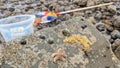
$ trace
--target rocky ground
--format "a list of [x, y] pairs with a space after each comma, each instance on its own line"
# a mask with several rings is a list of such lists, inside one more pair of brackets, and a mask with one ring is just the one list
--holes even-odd
[[74, 17], [82, 16], [83, 17], [94, 25], [104, 36], [111, 44], [112, 49], [113, 51], [116, 55], [119, 60], [120, 58], [120, 1], [118, 0], [64, 0], [53, 0], [55, 1], [49, 0], [19, 0], [0, 0], [0, 18], [2, 18], [15, 15], [24, 14], [32, 14], [43, 11], [51, 11], [55, 12], [58, 11], [63, 11], [72, 9], [85, 7], [100, 4], [110, 2], [114, 2], [114, 5], [106, 6], [104, 7], [96, 8], [88, 10], [77, 12], [72, 13], [59, 16], [57, 20], [48, 24], [43, 24], [38, 26], [35, 30], [35, 31], [39, 31], [39, 30], [44, 28], [47, 27], [52, 27], [57, 25], [62, 22], [60, 21], [65, 21], [70, 19]]

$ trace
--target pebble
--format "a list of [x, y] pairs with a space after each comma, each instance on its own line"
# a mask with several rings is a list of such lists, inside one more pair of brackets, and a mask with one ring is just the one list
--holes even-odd
[[87, 25], [82, 25], [81, 28], [83, 29], [87, 28]]
[[103, 24], [99, 24], [95, 27], [100, 31], [105, 31], [105, 25]]
[[49, 39], [48, 42], [48, 44], [53, 44], [55, 42], [51, 39]]
[[83, 6], [85, 7], [87, 4], [87, 0], [73, 0], [73, 3], [76, 5], [84, 7]]
[[9, 8], [10, 13], [11, 12], [15, 11], [15, 8], [11, 8], [13, 7]]
[[27, 41], [26, 43], [26, 40], [21, 40], [20, 43], [22, 45], [26, 45]]
[[39, 38], [41, 39], [45, 39], [47, 38], [43, 35], [40, 35]]
[[114, 43], [114, 39], [109, 39], [109, 41], [112, 45]]
[[68, 20], [72, 17], [68, 14], [65, 14], [64, 17], [67, 21]]
[[2, 43], [1, 39], [0, 41], [0, 45]]
[[107, 26], [106, 29], [108, 32], [111, 32], [115, 29], [113, 27], [109, 26]]
[[87, 2], [87, 6], [91, 6], [95, 5], [95, 1], [93, 0], [88, 0]]
[[117, 11], [116, 6], [112, 5], [109, 5], [108, 7], [108, 11], [113, 12], [111, 13], [115, 13]]
[[115, 45], [120, 46], [120, 39], [116, 39], [114, 42]]
[[31, 4], [32, 2], [30, 0], [26, 0], [25, 3], [27, 4]]
[[95, 19], [100, 20], [102, 18], [102, 14], [99, 10], [95, 15]]
[[[115, 53], [118, 59], [120, 59], [120, 45], [115, 51]], [[120, 67], [120, 66], [119, 65], [119, 67]]]
[[116, 28], [120, 28], [120, 16], [116, 16], [115, 19], [114, 23], [113, 24]]
[[17, 2], [19, 0], [11, 0], [11, 2]]
[[6, 10], [8, 8], [5, 6], [0, 6], [0, 10]]
[[114, 39], [120, 38], [120, 32], [118, 30], [114, 30], [111, 34], [111, 38]]
[[93, 24], [96, 24], [97, 23], [94, 17], [89, 17], [88, 20], [90, 22]]
[[112, 23], [110, 20], [104, 20], [104, 23], [109, 26], [113, 24]]
[[71, 35], [69, 30], [67, 29], [66, 29], [62, 31], [62, 34], [65, 36], [70, 36]]

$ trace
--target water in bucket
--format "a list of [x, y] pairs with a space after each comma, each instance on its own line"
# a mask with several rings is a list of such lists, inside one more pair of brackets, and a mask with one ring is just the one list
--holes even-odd
[[19, 15], [15, 16], [12, 16], [7, 18], [1, 19], [0, 20], [0, 32], [6, 43], [7, 42], [18, 38], [22, 38], [21, 37], [29, 35], [34, 32], [33, 25], [35, 16], [33, 15]]

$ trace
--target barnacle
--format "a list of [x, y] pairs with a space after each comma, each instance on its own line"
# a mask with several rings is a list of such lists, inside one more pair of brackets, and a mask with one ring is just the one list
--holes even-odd
[[74, 43], [79, 42], [84, 46], [84, 50], [86, 50], [90, 48], [90, 45], [92, 45], [92, 41], [91, 43], [88, 38], [85, 36], [81, 36], [77, 34], [75, 34], [65, 39], [64, 40], [65, 43]]
[[62, 61], [66, 61], [65, 60], [67, 56], [62, 49], [63, 48], [58, 48], [56, 52], [52, 54], [53, 60], [55, 62], [58, 60]]

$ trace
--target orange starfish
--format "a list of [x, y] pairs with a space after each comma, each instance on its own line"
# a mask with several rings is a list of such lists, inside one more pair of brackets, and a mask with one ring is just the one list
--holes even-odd
[[58, 48], [56, 52], [52, 54], [53, 60], [55, 63], [57, 60], [64, 61], [66, 61], [64, 60], [68, 57], [67, 56], [63, 50], [61, 49], [63, 48]]

